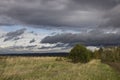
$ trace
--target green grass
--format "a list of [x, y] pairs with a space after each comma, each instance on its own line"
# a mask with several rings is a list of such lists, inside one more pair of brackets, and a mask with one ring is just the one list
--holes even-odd
[[120, 79], [120, 75], [113, 69], [109, 66], [100, 62], [100, 60], [93, 60], [90, 62], [86, 64], [78, 63], [74, 64], [65, 60], [61, 61], [56, 61], [56, 58], [54, 57], [10, 57], [4, 58], [6, 57], [0, 57], [0, 80], [118, 80]]

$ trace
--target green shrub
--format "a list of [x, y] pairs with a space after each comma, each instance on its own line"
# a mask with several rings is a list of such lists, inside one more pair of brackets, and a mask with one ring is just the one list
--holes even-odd
[[88, 49], [84, 46], [78, 44], [70, 51], [69, 56], [69, 57], [73, 62], [77, 63], [75, 62], [80, 62], [84, 63], [89, 62], [92, 58], [92, 52], [90, 50], [86, 50]]

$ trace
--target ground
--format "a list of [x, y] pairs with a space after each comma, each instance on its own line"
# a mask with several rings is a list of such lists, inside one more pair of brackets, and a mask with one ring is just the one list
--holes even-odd
[[75, 63], [77, 64], [72, 63], [67, 60], [61, 59], [62, 60], [57, 60], [56, 57], [6, 57], [0, 57], [0, 80], [119, 80], [120, 78], [120, 77], [119, 73], [114, 70], [113, 68], [106, 64], [100, 62], [102, 61], [98, 60], [93, 60], [88, 63], [85, 64], [81, 63]]

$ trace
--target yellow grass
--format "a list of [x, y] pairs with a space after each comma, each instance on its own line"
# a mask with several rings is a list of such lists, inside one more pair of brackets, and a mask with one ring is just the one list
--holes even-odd
[[9, 57], [5, 58], [0, 58], [0, 80], [118, 80], [120, 79], [120, 75], [109, 66], [100, 62], [100, 60], [93, 60], [90, 62], [86, 64], [79, 63], [75, 64], [72, 63], [67, 61], [67, 60], [60, 61], [56, 61], [56, 57]]

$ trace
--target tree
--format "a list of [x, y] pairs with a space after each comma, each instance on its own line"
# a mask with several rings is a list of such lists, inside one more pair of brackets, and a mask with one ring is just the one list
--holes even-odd
[[101, 46], [100, 49], [98, 51], [99, 53], [103, 53], [103, 48]]
[[101, 56], [102, 52], [101, 54], [99, 50], [95, 50], [93, 56], [95, 59], [100, 59], [101, 57]]
[[90, 61], [92, 57], [92, 53], [89, 49], [88, 51], [87, 48], [85, 46], [77, 44], [70, 52], [69, 54], [69, 58], [74, 62], [77, 63], [75, 62], [80, 62], [85, 63]]

